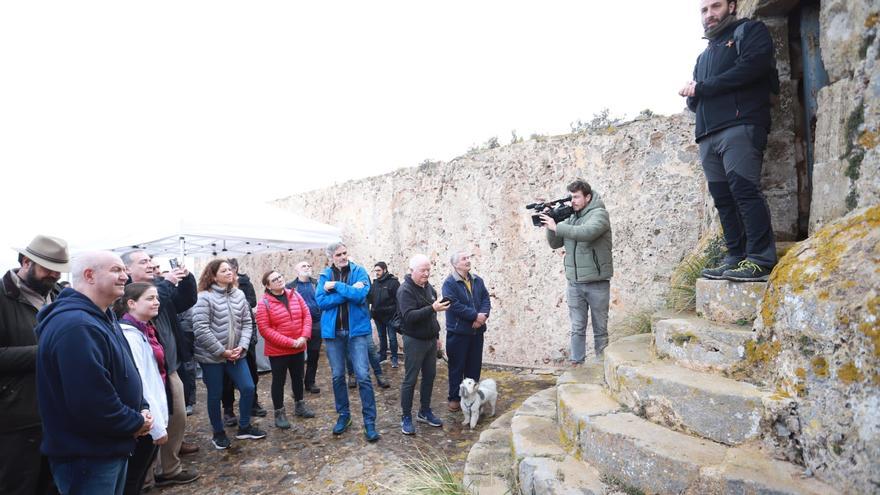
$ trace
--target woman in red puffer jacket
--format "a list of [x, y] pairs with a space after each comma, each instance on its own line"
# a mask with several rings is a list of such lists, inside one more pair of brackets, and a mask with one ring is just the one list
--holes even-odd
[[308, 307], [300, 295], [294, 290], [284, 288], [284, 277], [278, 272], [273, 270], [265, 273], [261, 279], [266, 290], [262, 300], [257, 304], [256, 320], [259, 331], [265, 340], [265, 355], [269, 358], [272, 374], [271, 392], [275, 414], [275, 426], [286, 430], [292, 426], [286, 416], [284, 406], [284, 389], [287, 373], [291, 378], [291, 385], [295, 400], [295, 415], [307, 418], [314, 417], [314, 413], [304, 403], [304, 368], [306, 345], [311, 336], [311, 317]]

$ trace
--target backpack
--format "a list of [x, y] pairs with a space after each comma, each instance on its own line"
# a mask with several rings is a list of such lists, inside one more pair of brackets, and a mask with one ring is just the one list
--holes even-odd
[[[771, 54], [772, 64], [772, 69], [767, 76], [770, 87], [770, 106], [775, 107], [778, 105], [781, 88], [775, 55], [775, 47]], [[750, 23], [744, 22], [736, 27], [733, 36], [737, 53], [739, 56], [741, 52], [741, 43], [744, 37], [745, 26]]]

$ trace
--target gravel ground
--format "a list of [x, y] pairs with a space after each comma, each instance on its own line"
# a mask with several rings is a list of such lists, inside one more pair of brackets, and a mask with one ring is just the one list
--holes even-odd
[[[387, 361], [382, 363], [384, 373], [393, 385], [387, 390], [374, 386], [378, 411], [377, 426], [383, 438], [371, 445], [363, 438], [359, 396], [354, 388], [349, 390], [353, 420], [352, 428], [338, 437], [330, 434], [336, 418], [330, 381], [330, 369], [323, 355], [316, 384], [322, 389], [320, 395], [306, 393], [306, 400], [317, 416], [311, 419], [292, 417], [293, 399], [287, 383], [286, 402], [288, 415], [295, 427], [287, 431], [274, 428], [270, 394], [271, 374], [261, 374], [258, 386], [259, 402], [270, 411], [266, 418], [256, 418], [254, 423], [269, 433], [263, 440], [238, 440], [234, 439], [235, 428], [226, 428], [233, 447], [224, 451], [216, 451], [211, 444], [211, 430], [205, 409], [205, 391], [203, 383], [198, 382], [198, 397], [194, 414], [188, 418], [187, 439], [202, 447], [198, 453], [183, 457], [185, 467], [197, 469], [202, 477], [192, 484], [153, 489], [151, 493], [174, 494], [264, 494], [273, 493], [320, 494], [382, 494], [391, 492], [408, 475], [402, 464], [420, 450], [433, 455], [443, 454], [460, 477], [469, 449], [492, 419], [484, 418], [473, 432], [461, 424], [461, 413], [449, 413], [446, 407], [447, 369], [445, 363], [439, 361], [432, 400], [433, 410], [445, 423], [441, 429], [416, 422], [416, 436], [405, 436], [400, 431], [400, 410], [399, 399], [403, 368], [392, 369]], [[533, 393], [553, 385], [556, 377], [550, 372], [539, 370], [487, 367], [483, 371], [483, 378], [493, 378], [498, 382], [499, 394], [497, 415], [514, 409]], [[418, 385], [414, 402], [418, 408]]]

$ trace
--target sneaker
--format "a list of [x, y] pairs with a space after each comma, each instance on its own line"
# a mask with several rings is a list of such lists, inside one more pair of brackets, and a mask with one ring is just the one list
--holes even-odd
[[305, 388], [307, 391], [313, 394], [319, 394], [321, 389], [313, 384], [310, 385], [306, 385]]
[[274, 422], [276, 427], [282, 429], [290, 429], [291, 425], [286, 417], [285, 409], [281, 408], [274, 411]]
[[[159, 487], [177, 484], [179, 485], [186, 484], [193, 482], [200, 477], [199, 473], [185, 469], [182, 469], [177, 475], [169, 477], [165, 477], [161, 475], [155, 475], [155, 486]], [[229, 442], [227, 437], [226, 441]]]
[[193, 406], [191, 405], [187, 405], [185, 408], [186, 416], [191, 416], [194, 412]]
[[403, 434], [408, 435], [415, 435], [415, 428], [411, 416], [403, 416], [401, 423], [401, 430]]
[[390, 384], [387, 379], [384, 378], [383, 375], [376, 375], [376, 379], [378, 384], [380, 387], [385, 389], [390, 388]]
[[257, 402], [255, 402], [252, 408], [252, 413], [251, 411], [252, 416], [261, 417], [266, 417], [267, 415], [267, 411]]
[[380, 436], [376, 429], [374, 424], [366, 424], [365, 426], [364, 433], [365, 437], [368, 442], [374, 442], [379, 440]]
[[717, 280], [723, 279], [724, 272], [728, 270], [736, 268], [736, 267], [739, 262], [723, 262], [714, 268], [706, 268], [701, 271], [701, 277], [708, 279]]
[[724, 279], [737, 282], [754, 282], [767, 281], [772, 270], [772, 268], [762, 266], [747, 260], [744, 260], [738, 264], [736, 269], [728, 269], [723, 274]]
[[224, 412], [223, 417], [223, 421], [225, 426], [230, 427], [237, 426], [238, 420], [234, 413], [230, 412]]
[[420, 422], [425, 423], [433, 427], [443, 427], [443, 421], [436, 417], [430, 409], [426, 410], [428, 411], [418, 413], [416, 419]]
[[332, 430], [333, 435], [340, 435], [346, 431], [352, 422], [350, 415], [340, 415], [335, 425]]
[[213, 446], [214, 444], [215, 449], [220, 450], [228, 449], [231, 444], [230, 440], [224, 432], [214, 433], [212, 440]]
[[451, 399], [448, 403], [448, 410], [451, 412], [456, 412], [461, 410], [460, 401], [452, 400]]
[[391, 368], [398, 368], [398, 358], [394, 357], [392, 357], [391, 360]]
[[347, 384], [349, 389], [353, 389], [357, 387], [357, 381], [354, 375], [348, 375]]
[[241, 426], [238, 430], [236, 437], [238, 439], [261, 439], [266, 437], [266, 432], [261, 430], [251, 425], [243, 428]]
[[305, 418], [311, 418], [315, 417], [314, 412], [305, 404], [304, 400], [300, 400], [295, 402], [295, 410], [294, 415]]

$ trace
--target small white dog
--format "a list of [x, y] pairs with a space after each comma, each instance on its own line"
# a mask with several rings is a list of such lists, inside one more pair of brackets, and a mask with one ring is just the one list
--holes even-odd
[[481, 413], [491, 410], [491, 416], [495, 416], [495, 412], [497, 397], [497, 391], [496, 382], [492, 379], [487, 379], [477, 383], [471, 378], [465, 378], [460, 385], [461, 407], [464, 418], [462, 425], [470, 424], [470, 429], [472, 429], [477, 425]]

